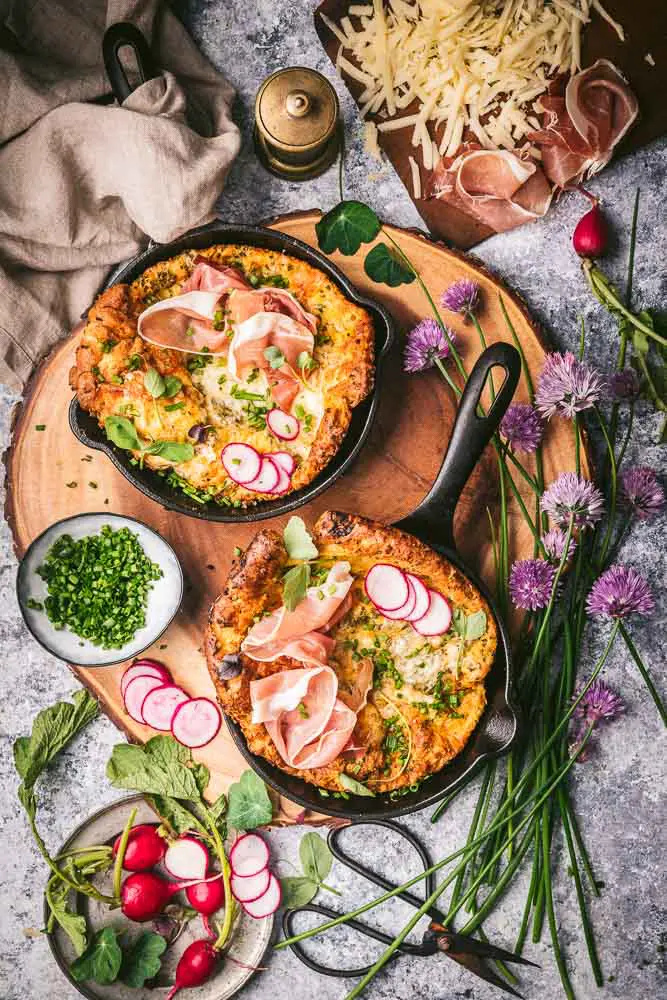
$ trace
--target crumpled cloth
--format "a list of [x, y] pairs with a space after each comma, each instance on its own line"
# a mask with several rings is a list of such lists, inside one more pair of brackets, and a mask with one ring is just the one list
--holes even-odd
[[[240, 144], [239, 132], [229, 115], [234, 89], [197, 48], [175, 15], [159, 0], [0, 0], [0, 381], [20, 390], [36, 363], [77, 321], [92, 301], [110, 267], [134, 254], [150, 240], [166, 242], [215, 217], [215, 204]], [[155, 62], [164, 70], [161, 77], [141, 83], [123, 104], [95, 103], [111, 96], [100, 49], [105, 29], [117, 21], [130, 21], [140, 28], [150, 44]]]

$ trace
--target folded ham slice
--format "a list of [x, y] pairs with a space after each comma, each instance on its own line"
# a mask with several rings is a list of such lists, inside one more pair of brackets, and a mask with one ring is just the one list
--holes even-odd
[[497, 232], [505, 231], [543, 216], [549, 207], [552, 191], [544, 173], [534, 160], [524, 158], [505, 150], [488, 150], [469, 146], [450, 163], [443, 159], [434, 172], [429, 195], [444, 200], [470, 215], [474, 216]]
[[195, 266], [191, 275], [182, 285], [181, 291], [185, 292], [197, 290], [208, 291], [216, 291], [220, 294], [236, 289], [243, 290], [251, 288], [249, 283], [240, 271], [232, 267], [220, 264], [198, 254], [194, 261]]
[[302, 636], [298, 636], [289, 640], [278, 639], [267, 642], [252, 651], [252, 658], [259, 662], [271, 662], [282, 657], [288, 657], [310, 666], [326, 665], [335, 647], [335, 640], [317, 631], [311, 631]]
[[143, 339], [162, 347], [193, 353], [211, 352], [215, 354], [227, 352], [229, 340], [224, 330], [216, 330], [216, 314], [219, 310], [220, 293], [216, 291], [193, 290], [158, 302], [144, 310], [139, 316], [137, 330]]
[[284, 654], [276, 651], [295, 638], [307, 636], [320, 629], [328, 623], [349, 592], [353, 580], [348, 562], [342, 561], [334, 564], [322, 585], [309, 587], [304, 598], [291, 612], [283, 606], [262, 619], [252, 627], [243, 641], [241, 647], [242, 652], [256, 659], [262, 659], [268, 645], [272, 654], [264, 659], [275, 659]]
[[[257, 368], [269, 371], [274, 371], [264, 353], [267, 347], [277, 347], [285, 357], [287, 367], [296, 369], [298, 355], [305, 351], [312, 354], [314, 343], [313, 333], [302, 324], [283, 314], [260, 312], [236, 326], [229, 348], [228, 371], [232, 377], [239, 378], [251, 370]], [[286, 368], [284, 374], [289, 374]]]
[[314, 335], [317, 328], [317, 321], [315, 316], [304, 309], [291, 293], [281, 289], [266, 288], [252, 289], [244, 290], [235, 290], [229, 299], [227, 311], [230, 322], [234, 325], [240, 324], [258, 313], [278, 313], [289, 317], [298, 323], [304, 326]]
[[563, 76], [553, 83], [548, 95], [540, 100], [543, 113], [542, 129], [529, 135], [529, 139], [540, 145], [544, 170], [549, 179], [558, 187], [578, 183], [596, 173], [608, 163], [616, 146], [637, 118], [639, 108], [637, 100], [619, 70], [608, 60], [600, 59], [591, 66], [567, 79]]

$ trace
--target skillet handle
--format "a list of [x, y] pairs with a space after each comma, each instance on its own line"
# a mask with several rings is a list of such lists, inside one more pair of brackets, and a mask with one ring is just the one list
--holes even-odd
[[[521, 360], [518, 351], [510, 344], [499, 342], [487, 348], [478, 359], [469, 377], [462, 395], [450, 441], [440, 469], [432, 487], [413, 512], [395, 526], [414, 534], [454, 550], [453, 522], [455, 508], [465, 485], [485, 448], [492, 438], [513, 397], [521, 372]], [[501, 367], [506, 375], [488, 412], [482, 417], [477, 412], [482, 392], [490, 372], [495, 367]]]
[[110, 26], [105, 32], [102, 43], [103, 58], [108, 78], [116, 100], [121, 104], [128, 98], [135, 88], [130, 84], [119, 56], [119, 51], [126, 46], [132, 49], [142, 84], [143, 83], [160, 75], [160, 71], [154, 60], [147, 42], [141, 31], [131, 22], [119, 22]]

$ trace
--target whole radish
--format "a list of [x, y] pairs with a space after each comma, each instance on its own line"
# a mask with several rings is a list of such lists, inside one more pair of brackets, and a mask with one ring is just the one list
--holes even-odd
[[602, 256], [607, 248], [608, 236], [606, 221], [598, 203], [594, 200], [593, 206], [579, 221], [573, 233], [573, 246], [576, 252], [580, 257], [593, 259]]
[[138, 872], [129, 876], [125, 879], [121, 888], [121, 908], [124, 915], [135, 922], [144, 922], [154, 919], [162, 910], [172, 895], [184, 887], [178, 883], [171, 883], [150, 872]]
[[186, 897], [190, 905], [200, 913], [209, 916], [218, 910], [223, 906], [225, 899], [225, 893], [222, 878], [207, 882], [203, 882], [189, 886], [186, 890]]
[[174, 985], [168, 994], [165, 1000], [171, 1000], [180, 989], [201, 986], [209, 979], [215, 970], [219, 960], [219, 954], [209, 940], [195, 940], [184, 951], [177, 965]]
[[[128, 871], [137, 872], [148, 870], [156, 865], [162, 860], [167, 846], [165, 840], [158, 834], [156, 826], [148, 824], [143, 824], [133, 827], [130, 832], [123, 862], [123, 868]], [[117, 855], [122, 834], [118, 836], [113, 847], [113, 857]]]

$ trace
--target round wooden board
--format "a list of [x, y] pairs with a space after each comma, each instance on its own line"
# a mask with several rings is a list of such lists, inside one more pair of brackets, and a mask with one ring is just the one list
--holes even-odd
[[[183, 606], [164, 637], [147, 653], [167, 663], [177, 683], [196, 696], [215, 696], [201, 651], [202, 635], [211, 603], [222, 588], [236, 545], [245, 547], [259, 526], [213, 524], [168, 512], [133, 488], [100, 452], [88, 453], [68, 429], [67, 410], [71, 397], [67, 375], [74, 358], [71, 339], [60, 345], [33, 375], [16, 415], [12, 443], [6, 456], [7, 482], [6, 514], [19, 558], [33, 539], [56, 520], [85, 511], [109, 511], [130, 515], [152, 526], [169, 540], [180, 558], [187, 583]], [[373, 283], [362, 270], [366, 248], [354, 257], [334, 256], [335, 261], [359, 288], [388, 307], [397, 322], [399, 338], [385, 371], [380, 409], [369, 441], [354, 466], [325, 494], [298, 512], [310, 523], [325, 509], [339, 509], [392, 523], [409, 513], [430, 487], [444, 454], [455, 415], [455, 398], [436, 372], [407, 376], [401, 370], [401, 334], [430, 311], [417, 282], [394, 289]], [[535, 381], [546, 353], [537, 329], [521, 300], [470, 258], [434, 243], [421, 234], [386, 226], [420, 273], [435, 300], [453, 280], [469, 276], [481, 284], [484, 305], [479, 317], [489, 343], [509, 339], [497, 297], [500, 290]], [[488, 452], [477, 466], [457, 510], [455, 529], [458, 547], [464, 559], [493, 587], [493, 564], [487, 508], [497, 517], [497, 477], [492, 454]], [[122, 667], [74, 669], [76, 675], [100, 701], [103, 709], [131, 740], [145, 741], [154, 731], [131, 721], [124, 713], [118, 692]], [[227, 788], [247, 766], [224, 728], [212, 744], [195, 755], [211, 769], [213, 795]], [[545, 481], [575, 467], [574, 447], [564, 422], [551, 422], [544, 442]], [[268, 224], [316, 247], [315, 225], [321, 213], [311, 211], [277, 219]], [[481, 350], [474, 328], [453, 316], [450, 321], [468, 371]], [[532, 535], [513, 509], [511, 540], [513, 558], [533, 555]], [[280, 819], [301, 818], [299, 806], [282, 801]], [[515, 399], [525, 401], [527, 390], [522, 382]]]

